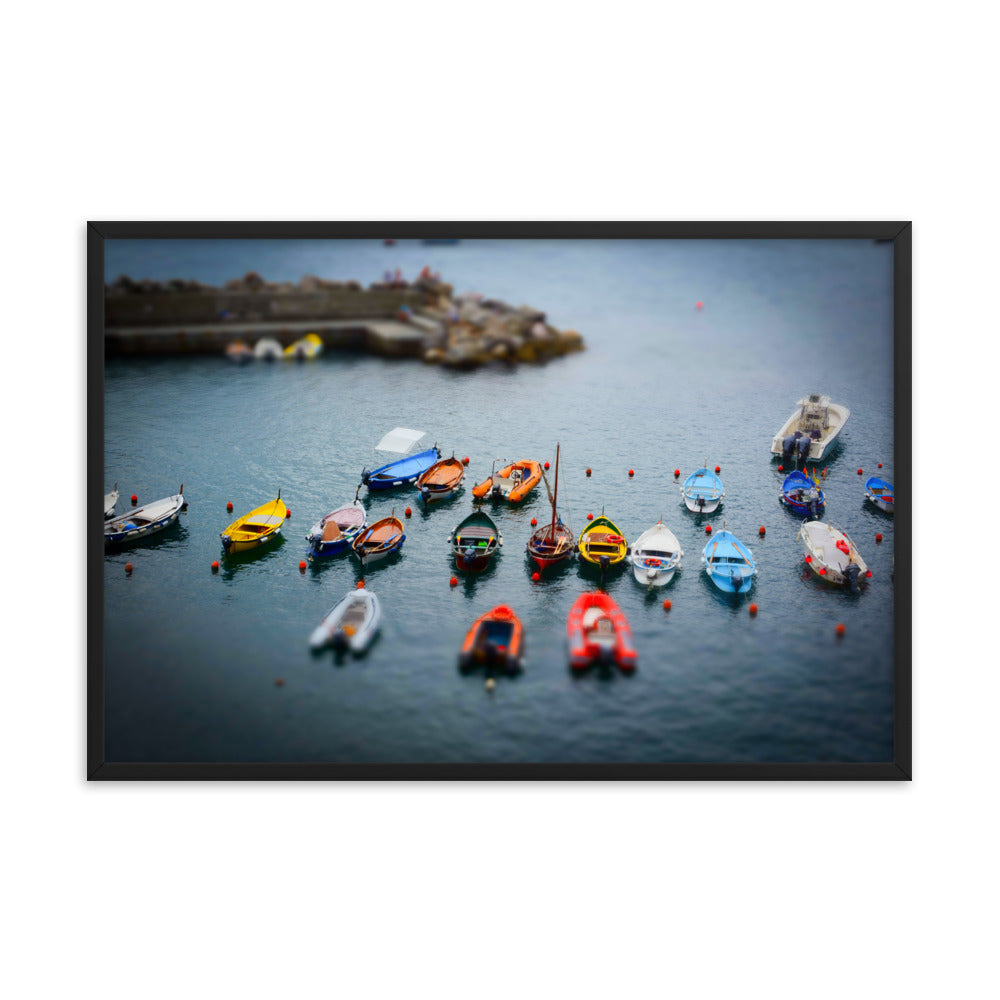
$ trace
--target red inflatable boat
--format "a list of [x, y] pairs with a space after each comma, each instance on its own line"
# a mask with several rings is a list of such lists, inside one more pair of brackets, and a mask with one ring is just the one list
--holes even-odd
[[593, 663], [608, 665], [615, 664], [624, 672], [635, 670], [637, 657], [627, 620], [614, 601], [605, 593], [598, 591], [580, 595], [569, 612], [567, 624], [570, 664], [574, 670], [584, 670]]

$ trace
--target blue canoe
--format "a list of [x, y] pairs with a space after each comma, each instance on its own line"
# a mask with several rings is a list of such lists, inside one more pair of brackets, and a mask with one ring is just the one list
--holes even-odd
[[681, 489], [684, 501], [688, 509], [696, 513], [710, 513], [716, 510], [725, 494], [722, 481], [717, 474], [705, 467], [687, 477]]
[[825, 505], [825, 497], [823, 492], [811, 477], [799, 470], [795, 470], [784, 479], [779, 497], [780, 502], [799, 515], [806, 516], [818, 517]]
[[714, 535], [706, 545], [702, 557], [706, 572], [716, 587], [725, 592], [737, 594], [748, 592], [753, 584], [756, 567], [750, 550], [730, 532], [723, 530]]
[[880, 509], [888, 513], [894, 513], [894, 491], [891, 483], [874, 476], [867, 479], [864, 485], [866, 496]]
[[419, 476], [437, 462], [441, 456], [440, 451], [436, 446], [427, 450], [395, 461], [370, 472], [366, 469], [362, 471], [362, 482], [371, 490], [384, 490], [414, 483]]

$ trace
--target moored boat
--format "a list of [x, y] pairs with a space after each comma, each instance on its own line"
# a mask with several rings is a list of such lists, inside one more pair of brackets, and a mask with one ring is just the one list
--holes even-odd
[[643, 532], [632, 546], [631, 557], [635, 579], [640, 583], [652, 586], [662, 586], [668, 584], [673, 578], [683, 556], [683, 550], [673, 532], [659, 520], [657, 524]]
[[714, 585], [724, 592], [736, 594], [747, 593], [751, 588], [757, 571], [751, 552], [734, 534], [726, 530], [722, 530], [713, 535], [704, 548], [702, 558], [707, 575]]
[[465, 476], [465, 468], [460, 460], [456, 459], [453, 454], [452, 458], [443, 459], [437, 462], [417, 477], [415, 483], [425, 504], [444, 499], [455, 494], [460, 488]]
[[894, 492], [892, 484], [878, 477], [872, 476], [866, 480], [864, 486], [866, 497], [880, 509], [887, 513], [894, 513]]
[[220, 535], [223, 547], [227, 554], [234, 554], [255, 549], [277, 538], [287, 515], [287, 507], [281, 499], [279, 489], [277, 498], [262, 505], [232, 522]]
[[264, 337], [258, 340], [254, 347], [254, 357], [261, 360], [269, 361], [282, 359], [284, 355], [282, 346], [276, 339]]
[[540, 571], [571, 558], [575, 547], [575, 537], [571, 529], [563, 523], [557, 512], [558, 480], [560, 447], [557, 443], [554, 492], [550, 494], [552, 509], [552, 518], [550, 523], [539, 527], [533, 532], [526, 544], [526, 553], [538, 566]]
[[356, 654], [364, 652], [378, 631], [381, 617], [380, 604], [375, 594], [364, 588], [349, 591], [338, 603], [333, 606], [310, 635], [309, 644], [315, 650], [329, 644], [338, 649], [349, 649]]
[[119, 497], [118, 484], [116, 481], [112, 491], [104, 496], [104, 517], [106, 521], [113, 516]]
[[119, 546], [133, 543], [165, 529], [176, 521], [181, 511], [186, 505], [183, 495], [183, 483], [178, 494], [157, 500], [134, 509], [123, 515], [104, 521], [104, 540], [106, 546]]
[[226, 345], [225, 351], [226, 357], [230, 360], [238, 364], [242, 364], [254, 359], [255, 355], [254, 350], [242, 340], [235, 340]]
[[801, 463], [808, 459], [819, 460], [829, 451], [849, 418], [851, 412], [846, 406], [832, 403], [829, 396], [813, 393], [800, 400], [797, 407], [772, 440], [771, 453], [782, 456], [784, 461], [796, 460]]
[[442, 457], [436, 445], [429, 449], [423, 450], [415, 454], [408, 454], [425, 435], [425, 432], [399, 427], [386, 434], [376, 447], [377, 451], [393, 453], [404, 456], [374, 470], [363, 469], [361, 474], [362, 482], [370, 490], [383, 490], [413, 484], [419, 476], [431, 468]]
[[502, 535], [496, 524], [484, 512], [476, 510], [462, 521], [454, 530], [448, 540], [458, 568], [466, 571], [477, 572], [486, 568], [503, 543]]
[[779, 501], [794, 513], [807, 517], [818, 517], [825, 506], [825, 497], [816, 480], [800, 470], [794, 470], [784, 478], [779, 496]]
[[295, 341], [284, 349], [284, 357], [295, 360], [313, 360], [321, 354], [324, 346], [321, 338], [316, 333], [307, 333], [301, 338]]
[[366, 525], [367, 517], [364, 507], [356, 496], [355, 500], [329, 513], [316, 522], [305, 537], [309, 544], [309, 556], [313, 558], [323, 558], [339, 554], [347, 550]]
[[496, 668], [512, 675], [520, 672], [523, 667], [524, 634], [522, 624], [512, 609], [506, 605], [498, 605], [478, 618], [469, 629], [459, 655], [459, 665], [464, 671], [482, 664], [490, 674]]
[[719, 476], [707, 467], [707, 462], [706, 466], [694, 472], [686, 478], [681, 488], [682, 496], [685, 504], [688, 509], [696, 513], [712, 513], [718, 508], [725, 495], [723, 484]]
[[586, 563], [599, 567], [603, 570], [623, 562], [626, 556], [628, 547], [627, 542], [618, 526], [608, 518], [603, 513], [585, 526], [579, 537], [577, 547], [582, 560]]
[[811, 570], [824, 581], [837, 586], [848, 586], [853, 593], [860, 592], [860, 584], [868, 569], [855, 544], [843, 530], [821, 521], [808, 521], [803, 523], [797, 537], [803, 542], [805, 549], [805, 560]]
[[595, 663], [607, 666], [615, 664], [623, 671], [629, 672], [635, 669], [637, 656], [628, 622], [617, 605], [610, 596], [601, 591], [581, 594], [571, 608], [567, 620], [567, 627], [570, 665], [573, 670], [580, 671]]
[[363, 568], [373, 563], [381, 561], [399, 551], [406, 538], [402, 521], [394, 516], [394, 510], [391, 516], [380, 519], [361, 531], [351, 544], [352, 550], [359, 559]]
[[517, 503], [524, 499], [535, 487], [542, 478], [542, 469], [540, 464], [533, 460], [521, 460], [507, 465], [499, 471], [493, 471], [488, 478], [473, 488], [473, 496], [477, 499], [505, 499], [511, 503]]

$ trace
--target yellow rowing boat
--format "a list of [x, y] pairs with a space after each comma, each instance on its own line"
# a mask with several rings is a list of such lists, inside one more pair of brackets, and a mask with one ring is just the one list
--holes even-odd
[[221, 534], [222, 544], [227, 554], [245, 551], [255, 548], [278, 536], [287, 514], [287, 507], [280, 498], [280, 489], [277, 499], [264, 504], [239, 518], [227, 527]]

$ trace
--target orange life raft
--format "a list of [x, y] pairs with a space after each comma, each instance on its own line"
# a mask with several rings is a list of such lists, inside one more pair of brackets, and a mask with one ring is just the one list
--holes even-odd
[[468, 632], [459, 656], [459, 665], [464, 671], [482, 663], [490, 673], [495, 666], [510, 674], [518, 673], [522, 669], [523, 631], [521, 623], [511, 608], [505, 605], [499, 605], [478, 618]]
[[567, 622], [570, 664], [575, 671], [584, 670], [594, 662], [609, 665], [614, 662], [622, 671], [629, 672], [635, 669], [637, 656], [632, 640], [630, 628], [624, 615], [610, 596], [600, 591], [581, 594], [570, 610]]
[[510, 464], [473, 487], [473, 496], [479, 500], [489, 496], [496, 499], [503, 497], [513, 503], [519, 502], [530, 493], [542, 478], [542, 469], [540, 464], [533, 460], [523, 460]]

